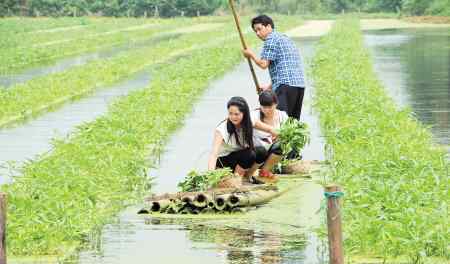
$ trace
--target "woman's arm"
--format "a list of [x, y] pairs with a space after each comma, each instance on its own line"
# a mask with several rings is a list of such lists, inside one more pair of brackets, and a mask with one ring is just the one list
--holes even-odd
[[219, 131], [215, 131], [213, 142], [212, 150], [209, 157], [208, 164], [208, 170], [214, 170], [216, 167], [217, 160], [220, 147], [224, 141], [222, 136]]
[[258, 129], [271, 134], [273, 138], [276, 138], [278, 135], [278, 133], [275, 128], [259, 120], [256, 120], [254, 126], [254, 128]]

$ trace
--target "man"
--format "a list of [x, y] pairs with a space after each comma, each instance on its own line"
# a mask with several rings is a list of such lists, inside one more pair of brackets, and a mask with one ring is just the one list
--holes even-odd
[[262, 90], [272, 89], [276, 93], [278, 100], [278, 109], [286, 112], [292, 118], [300, 119], [302, 105], [304, 96], [305, 84], [302, 60], [298, 50], [293, 41], [286, 36], [274, 30], [274, 24], [272, 19], [265, 15], [261, 15], [252, 19], [251, 24], [253, 29], [258, 37], [265, 42], [260, 58], [257, 58], [255, 54], [252, 50], [248, 49], [243, 50], [244, 56], [254, 61], [260, 68], [265, 69], [269, 68], [271, 80], [271, 84], [265, 85], [261, 85]]

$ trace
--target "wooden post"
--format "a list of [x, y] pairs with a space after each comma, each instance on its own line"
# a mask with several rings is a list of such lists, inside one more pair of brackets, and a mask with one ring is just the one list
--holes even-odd
[[6, 194], [2, 193], [0, 193], [0, 264], [6, 264], [6, 213], [6, 208], [7, 210], [6, 201]]
[[341, 192], [341, 188], [336, 185], [329, 185], [325, 187], [327, 202], [327, 222], [328, 230], [329, 252], [329, 264], [344, 264], [344, 258], [342, 240], [341, 213], [341, 202], [339, 196], [341, 195], [333, 195]]

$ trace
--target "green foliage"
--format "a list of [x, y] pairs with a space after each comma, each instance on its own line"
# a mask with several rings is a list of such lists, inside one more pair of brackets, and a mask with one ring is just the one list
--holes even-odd
[[[1, 43], [0, 57], [3, 61], [0, 65], [0, 73], [5, 74], [19, 72], [30, 67], [49, 64], [59, 59], [97, 50], [109, 48], [127, 43], [137, 43], [141, 41], [147, 41], [162, 31], [169, 31], [181, 26], [189, 25], [190, 23], [181, 19], [172, 21], [151, 19], [146, 20], [142, 19], [108, 19], [90, 18], [88, 19], [75, 19], [84, 23], [73, 27], [66, 28], [57, 28], [54, 32], [50, 29], [46, 32], [33, 31], [21, 34], [16, 33], [16, 28], [21, 26], [23, 23], [16, 25], [9, 24], [8, 28], [4, 28], [5, 34], [10, 36], [7, 42]], [[30, 24], [34, 21], [27, 20]]]
[[286, 14], [314, 14], [330, 12], [330, 13], [353, 12], [357, 12], [361, 11], [368, 12], [385, 12], [396, 13], [401, 11], [411, 15], [421, 15], [425, 14], [440, 15], [449, 15], [450, 5], [449, 0], [435, 0], [431, 1], [427, 0], [241, 0], [241, 5], [250, 7], [259, 13], [264, 12], [274, 12]]
[[119, 54], [115, 57], [107, 59], [101, 59], [92, 61], [84, 65], [73, 67], [65, 71], [40, 77], [19, 85], [6, 89], [0, 90], [0, 125], [5, 122], [10, 121], [20, 121], [21, 117], [29, 117], [61, 104], [71, 99], [85, 95], [94, 90], [114, 83], [141, 70], [149, 66], [166, 61], [177, 56], [183, 55], [180, 51], [184, 49], [186, 54], [192, 49], [196, 48], [195, 44], [202, 43], [208, 43], [211, 37], [215, 41], [223, 39], [232, 26], [231, 22], [228, 26], [216, 28], [214, 32], [204, 33], [206, 32], [200, 32], [188, 34], [173, 40], [164, 41], [155, 45], [148, 45], [144, 48], [131, 50]]
[[396, 12], [396, 11], [401, 9], [403, 0], [369, 0], [363, 10], [365, 10], [373, 12]]
[[424, 14], [426, 10], [430, 4], [430, 1], [428, 0], [404, 0], [402, 6], [404, 11], [412, 15], [419, 15]]
[[426, 11], [427, 14], [434, 15], [446, 16], [450, 16], [450, 0], [434, 0], [429, 6]]
[[[114, 16], [143, 17], [159, 16], [163, 17], [209, 15], [219, 8], [228, 9], [227, 0], [112, 0], [96, 0], [92, 1], [80, 0], [34, 0], [22, 1], [4, 0], [0, 5], [0, 16], [22, 15], [27, 16], [83, 16], [95, 14], [101, 16]], [[242, 7], [249, 7], [259, 13], [272, 12], [286, 14], [316, 14], [329, 12], [334, 13], [363, 11], [370, 12], [394, 12], [403, 11], [408, 14], [415, 15], [431, 14], [436, 15], [449, 15], [449, 0], [331, 0], [243, 0], [238, 1]]]
[[445, 157], [445, 151], [435, 146], [430, 132], [414, 119], [408, 110], [399, 111], [393, 101], [388, 97], [373, 71], [369, 55], [364, 45], [357, 21], [346, 20], [338, 22], [330, 34], [321, 40], [313, 64], [313, 78], [316, 89], [315, 106], [319, 111], [321, 126], [328, 145], [332, 151], [329, 158], [332, 165], [331, 181], [341, 183], [345, 191], [345, 207], [344, 218], [346, 238], [345, 242], [348, 252], [389, 257], [401, 255], [410, 257], [412, 263], [419, 263], [424, 257], [431, 256], [449, 258], [448, 249], [449, 234], [448, 229], [448, 174], [449, 164]]
[[[181, 120], [191, 108], [194, 100], [206, 86], [211, 79], [222, 74], [241, 59], [241, 54], [230, 44], [217, 43], [216, 46], [195, 51], [188, 57], [178, 60], [177, 63], [167, 64], [154, 72], [151, 85], [145, 90], [132, 93], [114, 104], [107, 115], [80, 127], [68, 139], [55, 141], [52, 152], [33, 161], [23, 168], [23, 174], [6, 190], [9, 196], [8, 249], [11, 254], [63, 254], [65, 245], [86, 241], [93, 231], [97, 230], [130, 201], [139, 195], [147, 180], [145, 170], [150, 165], [145, 163], [147, 155], [157, 156], [165, 139], [181, 124]], [[150, 154], [145, 146], [151, 146], [155, 151]]]
[[204, 191], [210, 188], [214, 188], [223, 178], [228, 177], [233, 175], [231, 169], [227, 168], [212, 170], [203, 172], [191, 171], [185, 179], [178, 184], [178, 186], [183, 192]]
[[[54, 140], [52, 151], [29, 161], [22, 169], [20, 174], [11, 185], [2, 185], [0, 189], [8, 194], [8, 231], [7, 242], [9, 255], [63, 255], [69, 246], [78, 246], [99, 234], [102, 226], [108, 222], [123, 208], [142, 196], [151, 183], [147, 175], [148, 168], [157, 165], [149, 157], [157, 157], [161, 152], [170, 134], [182, 124], [182, 120], [192, 108], [193, 104], [213, 79], [222, 75], [242, 60], [236, 33], [231, 40], [216, 38], [212, 45], [204, 45], [200, 50], [194, 47], [204, 43], [206, 39], [198, 38], [190, 41], [182, 40], [183, 45], [172, 46], [171, 42], [166, 43], [173, 52], [186, 56], [178, 58], [176, 63], [166, 63], [153, 70], [151, 84], [144, 89], [133, 92], [115, 102], [110, 108], [107, 114], [92, 122], [81, 125], [67, 138]], [[282, 29], [285, 24], [299, 24], [296, 18], [287, 18], [279, 23]], [[228, 35], [230, 31], [225, 30], [212, 37]], [[133, 61], [123, 60], [124, 67]], [[257, 38], [252, 38], [249, 43], [254, 45]], [[160, 58], [168, 53], [161, 53]]]
[[111, 0], [96, 0], [92, 1], [80, 0], [39, 0], [17, 1], [8, 0], [0, 5], [0, 16], [18, 15], [39, 16], [82, 16], [94, 14], [108, 16], [157, 16], [168, 17], [184, 15], [186, 16], [209, 15], [213, 13], [216, 9], [226, 2], [223, 0]]
[[289, 153], [294, 150], [300, 153], [304, 146], [309, 143], [310, 138], [309, 131], [308, 127], [306, 123], [299, 122], [297, 119], [290, 118], [282, 124], [279, 133], [279, 138], [284, 155], [285, 154]]
[[270, 13], [272, 12], [286, 14], [313, 14], [322, 13], [326, 11], [326, 5], [325, 0], [263, 0], [244, 0], [239, 2], [243, 6], [249, 6], [253, 9], [258, 13]]

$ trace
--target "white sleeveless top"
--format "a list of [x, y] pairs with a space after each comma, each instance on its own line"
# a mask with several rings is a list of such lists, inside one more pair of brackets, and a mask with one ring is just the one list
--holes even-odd
[[[273, 142], [272, 143], [272, 138], [271, 134], [257, 129], [253, 129], [253, 135], [254, 145], [257, 146], [262, 146], [266, 148], [268, 150]], [[276, 109], [275, 116], [274, 128], [276, 129], [280, 129], [282, 123], [283, 124], [289, 118], [286, 112]], [[262, 122], [262, 120], [260, 120], [260, 110], [258, 109], [251, 112], [251, 116], [252, 120], [257, 120]]]
[[[216, 131], [218, 131], [221, 135], [222, 136], [224, 141], [221, 146], [219, 150], [218, 157], [223, 157], [228, 155], [233, 152], [241, 150], [248, 147], [248, 143], [246, 142], [245, 142], [243, 133], [242, 129], [237, 129], [237, 133], [239, 140], [239, 142], [244, 145], [242, 146], [238, 145], [236, 141], [236, 139], [234, 135], [232, 136], [228, 133], [227, 128], [227, 120], [226, 120], [222, 122], [216, 127]], [[254, 125], [254, 123], [252, 118], [252, 125]]]

